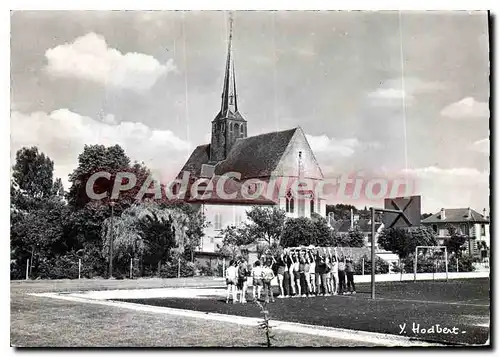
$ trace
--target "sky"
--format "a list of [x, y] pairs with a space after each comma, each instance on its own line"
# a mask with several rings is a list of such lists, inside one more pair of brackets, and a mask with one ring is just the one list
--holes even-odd
[[[366, 172], [368, 176], [393, 177], [409, 176], [415, 180], [417, 193], [422, 195], [422, 212], [436, 213], [440, 208], [470, 207], [482, 213], [483, 208], [489, 209], [489, 58], [487, 12], [455, 12], [283, 11], [236, 11], [234, 15], [233, 51], [240, 113], [248, 122], [248, 136], [302, 126], [325, 176], [329, 177]], [[143, 162], [165, 179], [177, 174], [195, 146], [209, 143], [211, 122], [219, 110], [227, 43], [228, 13], [215, 11], [16, 11], [11, 13], [11, 160], [20, 147], [35, 145], [55, 162], [55, 176], [60, 177], [68, 190], [68, 174], [73, 171], [85, 144], [121, 145], [132, 160]]]

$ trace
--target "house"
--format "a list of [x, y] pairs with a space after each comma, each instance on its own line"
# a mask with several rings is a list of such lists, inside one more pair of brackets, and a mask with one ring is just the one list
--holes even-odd
[[233, 29], [230, 21], [228, 48], [220, 109], [211, 123], [211, 142], [196, 147], [176, 178], [190, 177], [185, 201], [198, 206], [209, 223], [199, 247], [199, 252], [216, 252], [218, 245], [222, 244], [221, 231], [228, 226], [241, 224], [247, 221], [246, 211], [253, 206], [278, 207], [286, 211], [287, 217], [309, 217], [313, 211], [325, 217], [326, 213], [325, 198], [319, 193], [315, 193], [325, 178], [302, 129], [298, 127], [287, 130], [260, 134], [255, 136], [247, 136], [248, 122], [242, 115], [239, 108], [233, 57], [231, 44]]
[[433, 228], [431, 229], [436, 233], [439, 245], [443, 245], [445, 241], [450, 238], [448, 228], [448, 224], [456, 228], [457, 232], [469, 237], [464, 245], [466, 253], [470, 255], [484, 258], [487, 257], [489, 246], [490, 248], [489, 218], [486, 214], [485, 208], [482, 215], [476, 211], [470, 208], [442, 208], [440, 211], [428, 217], [421, 221], [422, 225]]

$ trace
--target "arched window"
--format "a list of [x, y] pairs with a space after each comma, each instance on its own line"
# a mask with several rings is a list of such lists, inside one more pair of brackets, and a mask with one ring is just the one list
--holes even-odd
[[315, 209], [315, 205], [314, 198], [310, 200], [310, 212], [311, 216], [313, 212], [314, 214]]
[[242, 124], [240, 128], [242, 134], [243, 132], [244, 134], [244, 127]]
[[234, 125], [234, 130], [237, 134], [239, 130], [239, 125], [240, 124], [236, 123]]
[[288, 191], [288, 192], [286, 196], [286, 212], [289, 213], [293, 213], [294, 211], [294, 207], [295, 201], [293, 196], [291, 192], [292, 191]]
[[230, 123], [230, 130], [232, 133], [233, 129], [233, 123]]

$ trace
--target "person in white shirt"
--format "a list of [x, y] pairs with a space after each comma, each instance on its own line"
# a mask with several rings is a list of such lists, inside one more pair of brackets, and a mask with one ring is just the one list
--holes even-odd
[[308, 252], [309, 260], [309, 283], [308, 281], [309, 286], [310, 296], [314, 296], [314, 294], [316, 291], [316, 281], [315, 272], [316, 264], [315, 260], [311, 251]]
[[329, 252], [331, 259], [331, 278], [330, 283], [331, 287], [330, 288], [333, 295], [337, 295], [339, 286], [338, 269], [337, 251], [335, 247], [334, 249], [334, 253], [333, 255], [329, 247]]
[[237, 294], [236, 290], [237, 276], [237, 265], [235, 261], [231, 260], [229, 264], [229, 266], [226, 270], [226, 274], [227, 294], [226, 303], [229, 303], [229, 299], [232, 294], [233, 304], [237, 304]]
[[[254, 264], [254, 266], [252, 270], [253, 286], [253, 300], [256, 301], [257, 299], [261, 300], [261, 294], [263, 286], [263, 282], [262, 278], [263, 270], [261, 266], [261, 263], [258, 259]], [[257, 296], [256, 294], [257, 291]]]

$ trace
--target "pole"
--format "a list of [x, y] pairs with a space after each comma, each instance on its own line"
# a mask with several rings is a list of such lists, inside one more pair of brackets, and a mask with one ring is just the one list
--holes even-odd
[[459, 265], [458, 256], [456, 256], [456, 268], [457, 274], [459, 271]]
[[223, 268], [222, 277], [225, 278], [225, 269], [226, 271], [225, 264], [225, 257], [223, 257], [223, 263], [222, 261]]
[[109, 256], [109, 266], [108, 279], [112, 278], [113, 268], [113, 243], [114, 233], [113, 228], [114, 224], [113, 220], [114, 216], [114, 204], [115, 203], [111, 202], [111, 222], [110, 237]]
[[418, 255], [417, 257], [418, 253], [418, 247], [415, 248], [414, 267], [414, 281], [416, 281], [417, 277], [417, 267]]
[[179, 255], [178, 262], [178, 278], [180, 278], [180, 270], [181, 266], [180, 261], [180, 257]]
[[371, 258], [372, 262], [371, 279], [371, 298], [375, 300], [375, 271], [376, 267], [375, 260], [375, 208], [371, 206], [371, 229], [372, 233], [371, 246]]
[[365, 275], [365, 267], [364, 269], [365, 260], [363, 256], [362, 261], [362, 275]]
[[445, 261], [446, 277], [446, 281], [448, 281], [448, 258], [447, 249], [445, 246]]
[[78, 278], [80, 281], [81, 275], [81, 258], [79, 259], [78, 272]]
[[133, 277], [133, 258], [131, 258], [130, 261], [130, 279], [134, 278]]
[[29, 280], [29, 259], [27, 259], [26, 264], [26, 280]]

